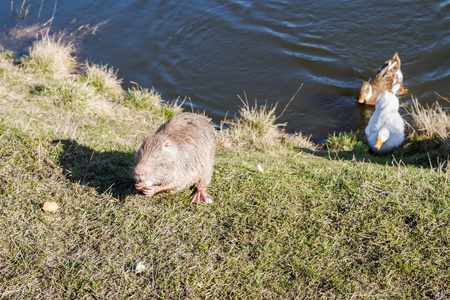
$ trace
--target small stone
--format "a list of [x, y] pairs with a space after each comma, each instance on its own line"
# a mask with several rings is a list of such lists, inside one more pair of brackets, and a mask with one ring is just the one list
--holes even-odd
[[256, 168], [251, 171], [258, 172], [263, 172], [264, 170], [261, 165], [258, 164]]
[[140, 273], [146, 270], [146, 266], [142, 263], [144, 262], [140, 262], [136, 265], [135, 269], [136, 273]]
[[59, 205], [54, 201], [50, 202], [45, 202], [43, 206], [43, 210], [47, 212], [53, 213], [57, 211], [56, 210], [59, 208]]

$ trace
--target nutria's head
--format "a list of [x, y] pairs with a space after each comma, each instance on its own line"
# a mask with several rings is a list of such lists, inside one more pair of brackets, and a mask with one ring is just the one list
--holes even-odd
[[177, 148], [175, 143], [166, 135], [162, 134], [157, 134], [145, 137], [141, 146], [135, 156], [137, 165], [134, 170], [134, 176], [137, 182], [144, 182], [147, 186], [158, 185], [165, 181], [168, 176], [172, 171], [172, 167], [176, 161]]

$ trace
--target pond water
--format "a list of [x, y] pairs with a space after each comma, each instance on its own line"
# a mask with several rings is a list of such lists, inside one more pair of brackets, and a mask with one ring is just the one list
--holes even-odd
[[[94, 34], [87, 37], [80, 43], [79, 58], [119, 68], [118, 76], [124, 79], [124, 88], [132, 86], [134, 81], [147, 88], [154, 87], [166, 101], [187, 98], [187, 105], [204, 111], [218, 123], [227, 115], [232, 117], [242, 104], [238, 97], [246, 94], [250, 103], [257, 99], [259, 103], [278, 104], [277, 114], [281, 112], [302, 83], [302, 88], [278, 122], [287, 122], [288, 132], [300, 131], [313, 137], [316, 141], [326, 138], [329, 133], [362, 129], [374, 109], [355, 103], [360, 84], [371, 77], [380, 66], [396, 52], [400, 55], [405, 86], [409, 93], [399, 100], [407, 106], [413, 94], [423, 105], [438, 101], [445, 106], [450, 105], [435, 94], [450, 97], [450, 1], [379, 0], [375, 1], [345, 0], [328, 1], [322, 0], [289, 1], [285, 0], [200, 0], [106, 1], [61, 0], [57, 2], [53, 27], [62, 28], [75, 28], [84, 24], [94, 25], [106, 21]], [[28, 1], [24, 3], [30, 21], [36, 20], [41, 6], [40, 20], [45, 21], [52, 16], [55, 0]], [[2, 1], [0, 5], [0, 21], [4, 28], [11, 28], [17, 20], [17, 9], [24, 1]]]

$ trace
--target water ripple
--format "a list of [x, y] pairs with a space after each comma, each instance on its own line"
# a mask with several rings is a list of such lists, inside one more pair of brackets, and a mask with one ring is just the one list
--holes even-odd
[[[187, 0], [183, 1], [156, 0], [151, 3], [136, 0], [115, 2], [78, 0], [58, 2], [58, 12], [53, 24], [54, 28], [63, 28], [74, 19], [112, 19], [95, 37], [85, 40], [79, 56], [98, 63], [108, 63], [119, 69], [119, 75], [124, 77], [124, 82], [135, 81], [146, 87], [154, 86], [167, 100], [185, 96], [192, 99], [194, 109], [203, 109], [217, 121], [223, 118], [227, 112], [232, 116], [241, 104], [236, 95], [245, 90], [251, 99], [257, 97], [259, 101], [280, 102], [280, 108], [288, 102], [301, 82], [305, 84], [296, 100], [280, 121], [288, 123], [288, 130], [309, 133], [320, 139], [335, 131], [363, 128], [371, 111], [355, 104], [355, 98], [362, 81], [370, 78], [381, 65], [396, 52], [401, 56], [405, 87], [424, 104], [439, 100], [435, 93], [449, 96], [450, 62], [450, 1], [432, 0], [386, 0], [372, 1], [350, 0], [335, 1], [321, 0], [290, 1], [286, 0]], [[0, 1], [0, 11], [10, 11], [11, 1]], [[1, 23], [11, 25], [8, 14], [0, 15]], [[51, 17], [52, 3], [43, 1], [49, 12], [46, 16]]]

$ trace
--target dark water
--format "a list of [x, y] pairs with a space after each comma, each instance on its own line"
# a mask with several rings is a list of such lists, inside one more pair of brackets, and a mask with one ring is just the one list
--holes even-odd
[[[132, 80], [145, 87], [155, 87], [165, 100], [188, 97], [195, 109], [203, 110], [218, 123], [227, 114], [233, 117], [241, 103], [237, 94], [242, 96], [245, 91], [251, 104], [256, 97], [259, 103], [278, 103], [279, 114], [302, 82], [303, 88], [279, 121], [288, 122], [287, 131], [301, 131], [318, 139], [326, 138], [329, 133], [354, 130], [363, 127], [372, 110], [355, 102], [360, 84], [372, 76], [379, 67], [396, 52], [401, 56], [405, 87], [411, 92], [400, 100], [407, 105], [414, 94], [422, 104], [438, 101], [445, 106], [450, 105], [436, 95], [450, 96], [450, 1], [422, 0], [395, 0], [361, 1], [357, 0], [323, 1], [252, 0], [248, 1], [186, 0], [79, 1], [58, 0], [53, 26], [63, 28], [88, 23], [92, 25], [109, 19], [95, 34], [84, 39], [78, 57], [99, 63], [108, 64], [119, 69], [119, 77], [124, 78], [124, 88], [129, 87]], [[10, 12], [11, 1], [0, 1], [0, 22], [9, 28], [14, 22], [16, 11]], [[55, 1], [43, 1], [41, 21], [51, 18]], [[29, 20], [36, 20], [41, 0], [25, 2], [29, 6]], [[23, 1], [15, 1], [13, 7], [19, 7]]]

